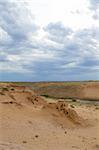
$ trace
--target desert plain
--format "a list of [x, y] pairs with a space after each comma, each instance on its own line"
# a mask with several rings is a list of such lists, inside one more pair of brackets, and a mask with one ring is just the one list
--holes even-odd
[[28, 83], [11, 83], [13, 82], [5, 83], [0, 83], [0, 150], [99, 150], [99, 82], [93, 82], [50, 82]]

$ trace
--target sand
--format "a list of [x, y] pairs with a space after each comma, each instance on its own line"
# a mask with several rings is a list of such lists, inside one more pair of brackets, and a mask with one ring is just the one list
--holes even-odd
[[70, 104], [66, 104], [68, 103], [63, 100], [58, 100], [57, 102], [53, 100], [49, 102], [45, 99], [37, 95], [34, 91], [27, 87], [21, 87], [15, 86], [13, 91], [12, 86], [13, 88], [13, 86], [9, 84], [3, 85], [2, 83], [1, 87], [0, 96], [0, 150], [99, 150], [99, 107], [95, 105], [87, 105], [85, 104], [81, 105], [76, 105], [76, 101], [73, 109]]
[[88, 100], [99, 100], [99, 82], [72, 82], [74, 83], [70, 82], [69, 83], [63, 82], [58, 82], [54, 83], [53, 82], [49, 83], [40, 83], [34, 86], [33, 84], [34, 88], [35, 86], [34, 90], [40, 95], [46, 95], [50, 97], [57, 98], [71, 98], [71, 99], [73, 98], [86, 100], [90, 99]]

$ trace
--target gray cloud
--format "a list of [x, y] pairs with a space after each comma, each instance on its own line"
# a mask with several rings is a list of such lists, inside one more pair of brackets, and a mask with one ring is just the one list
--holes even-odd
[[92, 10], [93, 9], [97, 9], [99, 6], [99, 0], [89, 0], [91, 5]]
[[[8, 73], [8, 79], [20, 80], [19, 75], [21, 78], [21, 80], [25, 80], [28, 78], [31, 80], [63, 80], [70, 79], [75, 80], [80, 79], [84, 79], [89, 77], [89, 72], [91, 75], [91, 79], [94, 75], [94, 78], [99, 75], [99, 46], [98, 42], [99, 38], [99, 28], [93, 27], [89, 29], [82, 29], [74, 31], [70, 28], [63, 25], [62, 22], [51, 23], [42, 29], [44, 33], [44, 37], [39, 37], [41, 30], [35, 23], [34, 16], [32, 16], [31, 12], [26, 8], [26, 4], [22, 2], [22, 3], [6, 1], [4, 2], [0, 2], [0, 59], [0, 70], [4, 76], [3, 80], [7, 78], [6, 74]], [[24, 79], [22, 77], [22, 73], [28, 76], [24, 76]], [[97, 74], [92, 75], [94, 70]], [[95, 8], [95, 4], [93, 4]], [[32, 78], [33, 75], [33, 79]]]
[[95, 11], [93, 17], [93, 19], [98, 20], [99, 20], [99, 9]]
[[[64, 40], [62, 44], [64, 45], [62, 49], [58, 50], [58, 57], [62, 59], [60, 61], [59, 59], [58, 70], [58, 71], [62, 73], [63, 71], [65, 74], [65, 69], [66, 71], [67, 69], [66, 74], [77, 74], [79, 71], [79, 74], [83, 72], [89, 73], [88, 72], [92, 73], [92, 71], [96, 71], [98, 74], [99, 70], [99, 63], [97, 63], [99, 60], [99, 47], [98, 43], [99, 35], [99, 28], [97, 28], [93, 27], [89, 29], [85, 29], [79, 30], [72, 34], [72, 35], [69, 40], [66, 37], [67, 35], [64, 36], [65, 42]], [[58, 42], [58, 41], [55, 36], [55, 43], [56, 41]], [[50, 30], [49, 33], [51, 34]], [[57, 38], [58, 39], [58, 35]], [[54, 41], [54, 38], [53, 39]], [[68, 60], [70, 61], [67, 61]]]
[[66, 37], [67, 37], [73, 32], [72, 29], [68, 28], [70, 27], [66, 27], [60, 22], [56, 22], [58, 23], [52, 23], [48, 24], [48, 26], [43, 29], [48, 33], [48, 38], [57, 42], [61, 42], [60, 43], [64, 41]]
[[93, 18], [97, 20], [99, 19], [99, 0], [89, 0], [90, 4], [90, 9], [93, 10], [94, 14], [93, 12]]
[[37, 30], [38, 27], [35, 25], [33, 15], [32, 17], [30, 12], [28, 12], [28, 11], [24, 4], [24, 3], [21, 2], [21, 5], [18, 1], [17, 3], [13, 2], [9, 2], [5, 1], [7, 2], [0, 2], [0, 26], [3, 31], [10, 37], [14, 40], [19, 42], [27, 38], [30, 33], [34, 34]]
[[20, 56], [22, 54], [24, 54], [25, 51], [30, 51], [31, 49], [28, 44], [29, 39], [28, 39], [31, 34], [32, 36], [36, 35], [38, 30], [38, 26], [36, 25], [35, 24], [34, 16], [32, 16], [30, 11], [26, 8], [26, 4], [23, 2], [16, 1], [12, 2], [6, 0], [4, 1], [0, 1], [0, 56], [1, 54], [0, 59], [1, 63], [0, 64], [0, 69], [1, 71], [14, 72], [19, 72], [26, 71], [26, 69], [22, 66], [25, 62], [23, 61], [25, 61], [23, 55], [22, 57], [23, 62], [21, 61]]

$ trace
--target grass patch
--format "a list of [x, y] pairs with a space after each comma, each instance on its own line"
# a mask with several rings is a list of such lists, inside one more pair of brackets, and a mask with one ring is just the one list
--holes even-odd
[[41, 96], [43, 96], [47, 98], [54, 98], [46, 94], [42, 94]]
[[3, 91], [8, 91], [8, 88], [7, 87], [3, 87], [2, 90]]

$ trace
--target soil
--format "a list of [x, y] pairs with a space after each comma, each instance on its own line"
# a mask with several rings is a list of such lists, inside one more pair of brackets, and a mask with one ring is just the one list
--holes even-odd
[[[97, 105], [75, 104], [74, 108], [70, 106], [72, 105], [63, 100], [57, 100], [50, 99], [50, 101], [40, 96], [34, 91], [30, 88], [26, 86], [21, 87], [17, 85], [7, 84], [0, 84], [0, 150], [99, 150], [99, 106]], [[93, 88], [97, 89], [97, 86]]]

